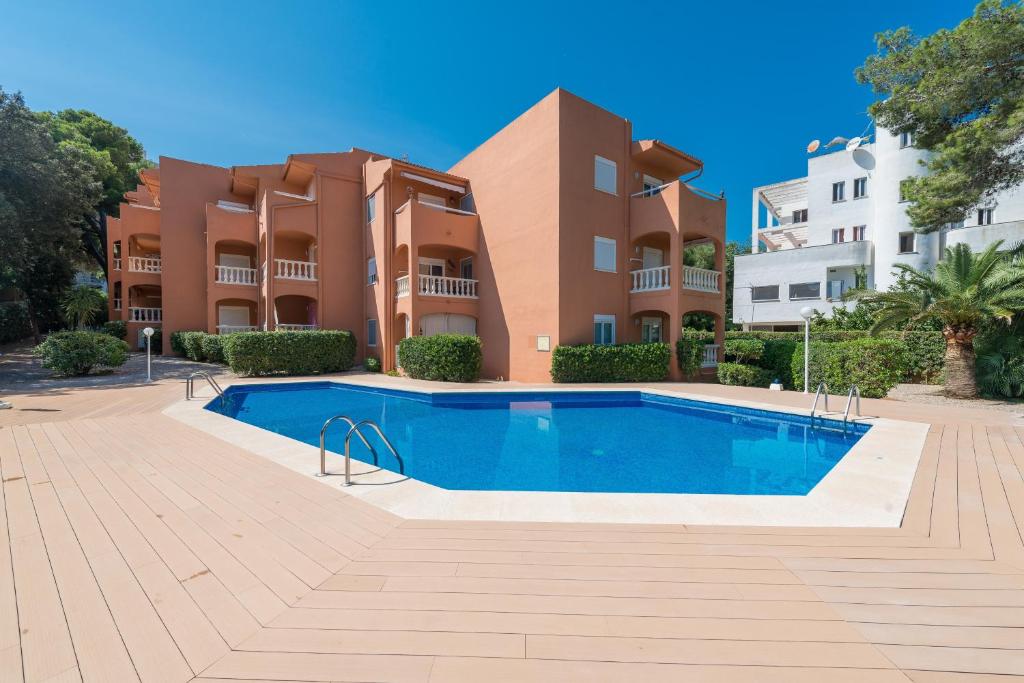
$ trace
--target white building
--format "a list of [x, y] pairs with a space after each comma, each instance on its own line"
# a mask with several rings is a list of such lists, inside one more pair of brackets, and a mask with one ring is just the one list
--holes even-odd
[[[963, 223], [928, 235], [916, 234], [911, 227], [900, 192], [901, 180], [927, 172], [919, 162], [927, 154], [914, 148], [908, 135], [894, 136], [878, 128], [875, 140], [850, 152], [844, 148], [808, 158], [808, 176], [753, 189], [752, 254], [735, 257], [733, 320], [748, 329], [789, 330], [802, 323], [799, 310], [808, 305], [825, 314], [842, 305], [842, 293], [859, 284], [885, 291], [895, 282], [894, 263], [905, 263], [925, 270], [933, 267], [946, 246], [966, 241], [975, 250], [1001, 239], [1008, 245], [1024, 239], [1024, 190], [1002, 193], [991, 205], [973, 212]], [[768, 223], [761, 226], [762, 206]]]

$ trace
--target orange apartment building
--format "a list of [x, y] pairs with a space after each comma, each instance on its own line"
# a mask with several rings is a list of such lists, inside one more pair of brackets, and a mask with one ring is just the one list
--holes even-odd
[[[285, 163], [224, 168], [161, 157], [158, 168], [142, 172], [140, 184], [108, 225], [110, 318], [127, 320], [130, 343], [140, 342], [144, 326], [160, 327], [166, 350], [173, 330], [196, 330], [225, 333], [243, 330], [350, 329], [359, 341], [358, 359], [379, 356], [385, 370], [396, 367], [396, 345], [406, 336], [451, 331], [478, 334], [484, 346], [483, 377], [548, 382], [552, 350], [559, 344], [665, 341], [675, 345], [687, 313], [707, 313], [715, 320], [716, 342], [705, 350], [705, 366], [716, 365], [724, 328], [724, 276], [725, 201], [685, 182], [701, 173], [702, 162], [658, 140], [633, 140], [631, 122], [558, 88], [445, 172], [357, 149], [339, 153], [290, 155]], [[684, 267], [684, 248], [713, 244], [715, 269]]]

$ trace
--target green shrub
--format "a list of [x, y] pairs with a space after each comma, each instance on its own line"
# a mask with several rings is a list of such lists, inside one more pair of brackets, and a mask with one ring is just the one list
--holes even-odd
[[792, 359], [797, 344], [797, 340], [785, 338], [781, 339], [764, 339], [764, 351], [759, 361], [758, 365], [766, 370], [772, 380], [778, 380], [788, 389], [793, 388], [791, 367]]
[[725, 362], [719, 364], [717, 368], [717, 376], [720, 383], [724, 385], [760, 387], [767, 387], [771, 381], [768, 371], [757, 366], [738, 363]]
[[377, 373], [381, 372], [382, 367], [379, 359], [375, 357], [370, 356], [365, 358], [364, 363], [364, 369], [368, 372]]
[[316, 374], [345, 371], [352, 367], [356, 348], [356, 340], [352, 332], [340, 330], [319, 330], [292, 332], [242, 332], [226, 335], [221, 339], [225, 357], [233, 372], [240, 375], [256, 375], [289, 374], [293, 375]]
[[27, 307], [23, 302], [0, 303], [0, 344], [4, 344], [22, 340], [32, 336], [31, 321]]
[[739, 338], [726, 340], [724, 346], [725, 357], [728, 359], [733, 359], [738, 363], [746, 363], [748, 364], [761, 359], [765, 350], [765, 341], [757, 339]]
[[122, 320], [113, 320], [103, 323], [101, 329], [102, 332], [118, 339], [126, 340], [127, 336], [127, 323]]
[[401, 369], [409, 376], [416, 379], [463, 382], [476, 381], [479, 377], [482, 360], [481, 340], [476, 336], [456, 334], [437, 334], [430, 336], [417, 336], [404, 338], [399, 345], [399, 357]]
[[554, 382], [563, 383], [591, 382], [595, 383], [661, 381], [668, 377], [671, 354], [670, 346], [664, 342], [643, 344], [557, 346], [553, 354], [551, 368], [551, 376]]
[[[832, 393], [845, 393], [856, 383], [863, 397], [882, 398], [905, 377], [910, 361], [910, 354], [903, 340], [865, 337], [841, 342], [824, 342], [812, 341], [810, 348], [809, 365], [810, 385], [815, 388], [820, 381], [826, 382]], [[803, 364], [804, 344], [796, 344], [792, 359], [792, 378], [794, 389], [803, 390]]]
[[172, 352], [178, 355], [185, 356], [185, 349], [183, 341], [183, 337], [184, 331], [175, 331], [170, 334], [170, 343]]
[[201, 333], [198, 343], [204, 362], [223, 364], [225, 360], [223, 348], [223, 343], [224, 337], [214, 334]]
[[128, 344], [105, 333], [82, 331], [71, 331], [51, 334], [35, 348], [35, 353], [41, 357], [43, 367], [50, 369], [61, 375], [72, 376], [88, 374], [93, 368], [116, 368], [124, 364], [128, 358]]
[[691, 377], [697, 375], [701, 368], [704, 345], [714, 343], [714, 333], [701, 331], [684, 330], [676, 345], [677, 360], [683, 377]]

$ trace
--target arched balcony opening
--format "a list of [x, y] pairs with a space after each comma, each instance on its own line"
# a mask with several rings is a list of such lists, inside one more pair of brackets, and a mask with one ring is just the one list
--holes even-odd
[[280, 231], [275, 233], [273, 245], [274, 257], [273, 276], [280, 279], [316, 281], [318, 277], [317, 270], [317, 247], [315, 239], [304, 233], [296, 231]]
[[113, 288], [111, 294], [113, 309], [116, 312], [121, 312], [123, 309], [122, 282], [118, 280], [113, 283]]
[[232, 299], [220, 299], [216, 303], [216, 329], [218, 334], [227, 334], [235, 332], [250, 331], [256, 331], [257, 312], [256, 303], [252, 301], [241, 299]]
[[667, 343], [671, 342], [670, 331], [671, 316], [667, 311], [653, 309], [636, 312], [632, 315], [629, 329], [625, 331], [624, 338], [629, 343]]
[[128, 288], [128, 322], [139, 323], [162, 323], [162, 294], [160, 285], [135, 285]]
[[282, 295], [275, 298], [273, 311], [274, 329], [281, 331], [297, 331], [318, 329], [317, 304], [316, 300], [310, 297], [299, 295]]
[[391, 265], [392, 271], [391, 276], [395, 282], [395, 293], [396, 298], [406, 297], [410, 295], [411, 291], [411, 285], [409, 251], [409, 247], [403, 244], [395, 250]]
[[131, 236], [128, 242], [128, 271], [142, 273], [160, 273], [162, 269], [162, 264], [160, 248], [160, 236], [155, 234], [137, 234]]
[[717, 241], [711, 238], [695, 236], [691, 238], [684, 238], [682, 260], [683, 264], [682, 283], [682, 289], [713, 293], [720, 293], [724, 284], [722, 275], [723, 253], [722, 245]]
[[422, 296], [476, 299], [478, 295], [478, 282], [475, 276], [475, 254], [469, 250], [443, 245], [424, 245], [419, 248], [417, 255], [415, 287], [418, 294]]
[[667, 232], [650, 232], [636, 239], [631, 244], [632, 252], [629, 257], [630, 261], [631, 291], [635, 293], [652, 291], [667, 290], [671, 287], [671, 235]]
[[113, 267], [114, 271], [122, 271], [122, 240], [115, 240], [112, 245], [113, 254], [111, 254]]
[[236, 240], [222, 240], [215, 243], [215, 257], [214, 276], [215, 282], [219, 284], [253, 286], [257, 285], [257, 277], [256, 262], [257, 254], [256, 245], [248, 242]]
[[713, 336], [713, 340], [706, 343], [702, 355], [701, 369], [711, 369], [716, 368], [722, 357], [722, 347], [724, 340], [724, 320], [721, 314], [712, 311], [695, 309], [686, 312], [682, 317], [682, 327], [684, 331], [706, 332]]

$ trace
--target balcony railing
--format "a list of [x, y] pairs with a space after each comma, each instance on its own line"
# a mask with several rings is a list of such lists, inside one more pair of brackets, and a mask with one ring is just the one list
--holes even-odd
[[274, 326], [277, 331], [302, 331], [315, 330], [319, 327], [314, 324], [300, 324], [278, 323]]
[[146, 307], [129, 307], [129, 322], [139, 322], [158, 323], [162, 322], [162, 308]]
[[720, 291], [719, 283], [721, 274], [719, 271], [699, 268], [688, 266], [684, 266], [683, 271], [683, 288], [700, 291], [716, 293]]
[[218, 325], [217, 328], [218, 334], [228, 334], [238, 332], [256, 331], [258, 326], [252, 325]]
[[439, 296], [457, 298], [477, 298], [477, 288], [478, 280], [425, 275], [420, 274], [418, 284], [418, 294], [425, 296]]
[[702, 354], [702, 359], [701, 368], [710, 368], [717, 367], [718, 363], [718, 354], [719, 344], [706, 344], [703, 349]]
[[662, 267], [649, 268], [637, 270], [631, 272], [632, 280], [632, 292], [643, 292], [669, 289], [670, 283], [670, 266], [660, 266]]
[[113, 300], [114, 306], [114, 311], [118, 311], [122, 310], [122, 299], [118, 298], [114, 298]]
[[317, 263], [313, 262], [279, 259], [275, 259], [275, 277], [283, 279], [314, 281], [317, 279], [316, 270]]
[[144, 257], [128, 256], [129, 272], [161, 273], [161, 263], [162, 259], [159, 257]]
[[216, 265], [216, 275], [215, 279], [217, 283], [225, 284], [248, 285], [256, 285], [256, 269], [250, 268], [230, 266]]
[[114, 271], [122, 271], [122, 259], [119, 257], [115, 257], [113, 260]]
[[396, 298], [408, 297], [410, 294], [410, 277], [407, 275], [396, 279]]

